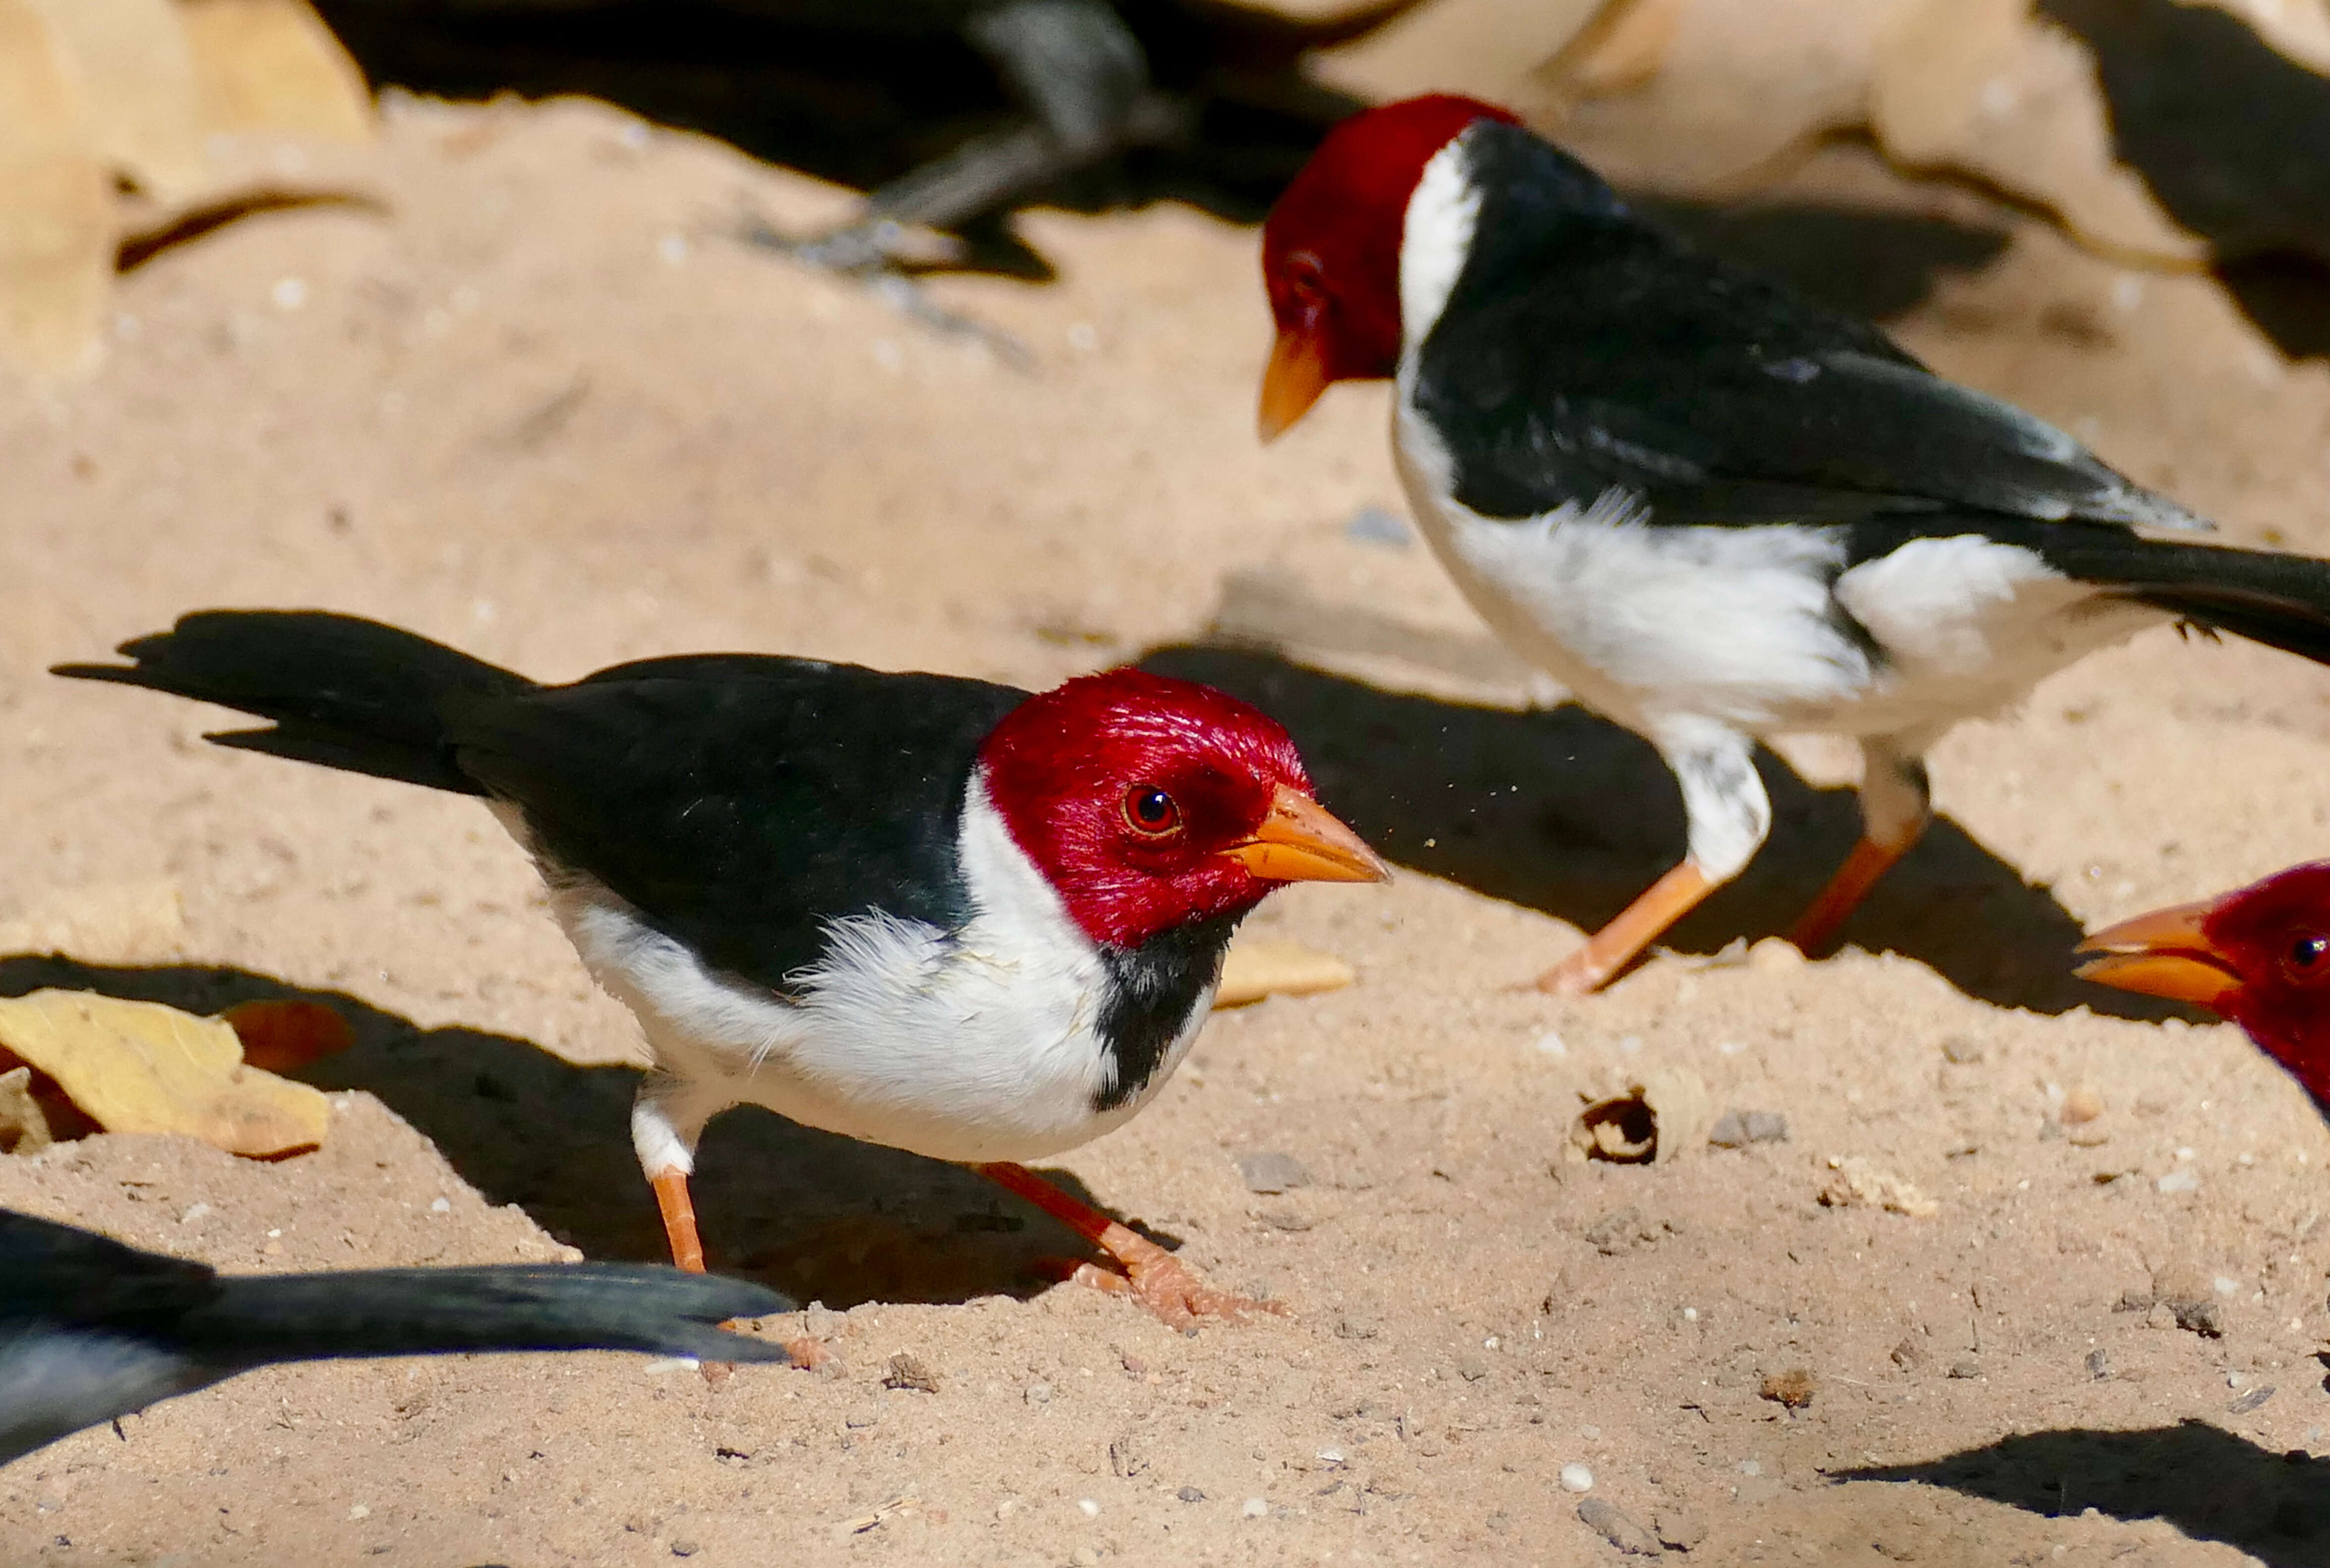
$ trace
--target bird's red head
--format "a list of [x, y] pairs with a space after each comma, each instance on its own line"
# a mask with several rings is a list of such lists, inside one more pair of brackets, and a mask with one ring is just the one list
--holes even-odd
[[1297, 421], [1329, 385], [1337, 381], [1386, 377], [1395, 373], [1401, 349], [1400, 256], [1407, 208], [1428, 163], [1467, 128], [1482, 118], [1514, 123], [1511, 113], [1477, 99], [1431, 94], [1363, 111], [1335, 127], [1277, 201], [1264, 223], [1262, 269], [1278, 336], [1263, 386], [1259, 421], [1265, 440]]
[[1319, 805], [1292, 740], [1278, 723], [1242, 702], [1206, 686], [1130, 668], [1078, 678], [1031, 698], [1003, 718], [981, 747], [980, 760], [987, 791], [1017, 844], [1056, 887], [1076, 923], [1096, 942], [1129, 949], [1191, 921], [1243, 913], [1279, 884], [1294, 881], [1380, 881], [1388, 875], [1384, 863], [1350, 829]]
[[2106, 985], [2190, 1002], [2231, 1018], [2330, 1109], [2330, 861], [2295, 867], [2215, 900], [2156, 911], [2115, 925], [2088, 937], [2079, 950], [2098, 954], [2080, 968], [2081, 976]]

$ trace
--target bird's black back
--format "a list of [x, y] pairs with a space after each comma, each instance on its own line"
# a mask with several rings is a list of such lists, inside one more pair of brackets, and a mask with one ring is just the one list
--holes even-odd
[[130, 666], [63, 666], [58, 674], [141, 686], [214, 703], [274, 721], [274, 727], [212, 736], [223, 744], [504, 801], [518, 808], [551, 876], [587, 875], [627, 902], [649, 926], [695, 949], [717, 968], [773, 989], [821, 957], [831, 921], [876, 908], [952, 930], [972, 915], [955, 849], [967, 786], [985, 735], [1028, 694], [1018, 688], [929, 674], [895, 674], [780, 656], [725, 654], [657, 658], [611, 667], [567, 686], [545, 686], [400, 628], [328, 612], [212, 610], [185, 616], [173, 629], [124, 644]]
[[1699, 252], [1627, 210], [1589, 170], [1521, 128], [1483, 120], [1468, 130], [1461, 150], [1480, 203], [1470, 251], [1442, 314], [1422, 345], [1413, 400], [1451, 450], [1457, 501], [1489, 518], [1532, 517], [1621, 488], [1645, 502], [1652, 521], [1685, 524], [1845, 523], [1874, 515], [1972, 511], [2098, 523], [2192, 524], [2180, 508], [2136, 488], [2051, 427], [1998, 401], [1933, 376], [1874, 326], [1828, 309], [1785, 285]]
[[965, 791], [983, 739], [1026, 693], [977, 681], [759, 656], [697, 656], [617, 666], [569, 686], [461, 705], [450, 723], [460, 767], [495, 796], [520, 807], [539, 853], [554, 869], [585, 873], [629, 902], [651, 925], [729, 973], [774, 989], [821, 957], [829, 921], [876, 909], [953, 930], [972, 916], [956, 852]]

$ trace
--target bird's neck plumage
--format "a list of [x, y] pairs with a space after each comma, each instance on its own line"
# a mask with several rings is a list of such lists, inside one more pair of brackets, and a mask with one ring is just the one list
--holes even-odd
[[1461, 282], [1466, 290], [1528, 288], [1542, 277], [1552, 260], [1573, 249], [1616, 240], [1636, 244], [1651, 234], [1596, 175], [1559, 149], [1520, 126], [1482, 119], [1447, 144], [1426, 165], [1405, 212], [1399, 279], [1404, 358], [1411, 358], [1443, 315]]

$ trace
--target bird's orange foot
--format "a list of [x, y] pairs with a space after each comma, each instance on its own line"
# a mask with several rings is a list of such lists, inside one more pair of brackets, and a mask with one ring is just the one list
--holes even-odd
[[1537, 977], [1532, 984], [1535, 990], [1553, 996], [1577, 997], [1588, 995], [1597, 990], [1609, 979], [1615, 967], [1599, 958], [1589, 941]]
[[1287, 1308], [1276, 1301], [1253, 1299], [1212, 1289], [1188, 1265], [1154, 1242], [1120, 1225], [1100, 1243], [1114, 1257], [1124, 1271], [1121, 1273], [1090, 1263], [1082, 1264], [1070, 1277], [1075, 1281], [1138, 1300], [1169, 1327], [1186, 1334], [1195, 1333], [1201, 1318], [1243, 1323], [1261, 1315], [1286, 1315]]

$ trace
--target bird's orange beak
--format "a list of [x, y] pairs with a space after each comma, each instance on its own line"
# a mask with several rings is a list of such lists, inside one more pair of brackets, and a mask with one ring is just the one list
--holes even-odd
[[2076, 970], [2082, 978], [2117, 988], [2191, 1003], [2223, 1015], [2243, 984], [2226, 956], [2204, 935], [2203, 925], [2217, 906], [2214, 900], [2154, 911], [2112, 925], [2086, 938], [2077, 951], [2098, 954]]
[[1276, 787], [1269, 814], [1250, 837], [1220, 852], [1262, 880], [1277, 882], [1381, 882], [1389, 880], [1388, 865], [1348, 827], [1303, 793], [1283, 784]]
[[1258, 432], [1264, 442], [1272, 441], [1299, 420], [1311, 409], [1331, 383], [1324, 349], [1314, 331], [1301, 326], [1280, 327], [1262, 383], [1257, 419]]

